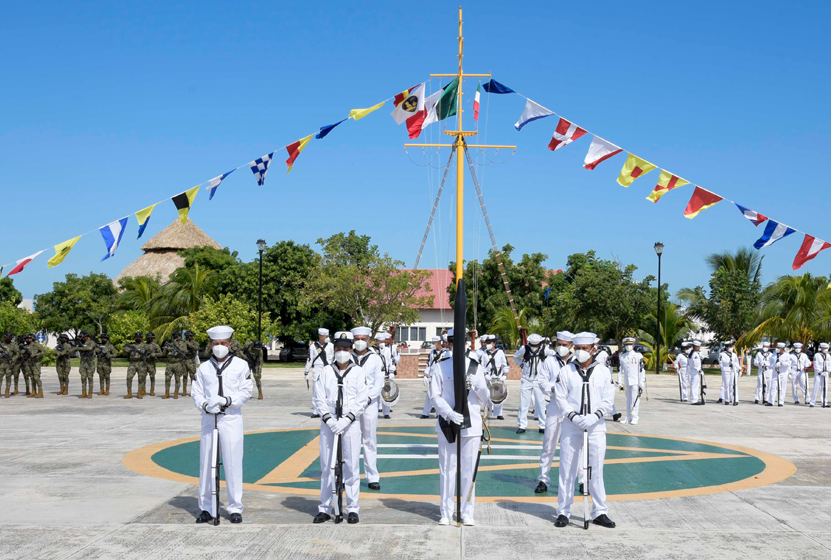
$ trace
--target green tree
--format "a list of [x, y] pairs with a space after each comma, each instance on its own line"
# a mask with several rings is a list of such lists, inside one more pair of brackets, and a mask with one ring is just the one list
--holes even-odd
[[83, 329], [93, 334], [99, 334], [105, 330], [109, 319], [117, 307], [117, 293], [112, 281], [104, 274], [92, 273], [86, 276], [80, 276], [68, 273], [63, 282], [54, 282], [52, 292], [35, 296], [34, 308], [44, 328], [53, 333], [70, 332], [74, 336]]
[[150, 323], [145, 312], [132, 310], [116, 313], [112, 316], [108, 324], [108, 333], [111, 337], [110, 342], [120, 351], [124, 344], [128, 342], [133, 342], [133, 335], [137, 332], [147, 333], [150, 329]]
[[150, 307], [151, 302], [158, 296], [161, 286], [158, 278], [146, 276], [139, 277], [129, 277], [120, 279], [119, 284], [120, 292], [117, 300], [119, 309], [128, 310], [139, 311], [143, 313], [147, 313]]
[[198, 264], [201, 268], [218, 272], [237, 265], [241, 262], [236, 251], [232, 251], [227, 247], [219, 250], [209, 247], [199, 247], [179, 251], [179, 255], [185, 258], [185, 267], [193, 268]]
[[171, 274], [169, 282], [161, 287], [157, 296], [149, 304], [149, 317], [155, 334], [160, 341], [167, 341], [174, 331], [184, 329], [190, 326], [188, 319], [190, 315], [198, 311], [202, 304], [203, 299], [216, 293], [217, 289], [217, 272], [203, 268], [198, 263], [192, 268], [182, 267], [177, 269]]
[[[190, 314], [189, 319], [197, 340], [204, 345], [209, 339], [206, 332], [209, 328], [219, 325], [227, 325], [235, 329], [233, 337], [243, 343], [256, 338], [257, 330], [258, 313], [248, 305], [231, 294], [223, 293], [215, 299], [210, 296], [205, 297], [199, 309]], [[266, 313], [263, 317], [263, 326], [264, 332], [269, 333], [275, 331], [275, 326], [270, 323], [270, 316]]]
[[0, 302], [10, 302], [16, 306], [20, 304], [23, 298], [21, 293], [14, 287], [12, 278], [5, 277], [0, 280]]
[[533, 329], [539, 326], [539, 320], [530, 317], [530, 308], [525, 308], [518, 310], [519, 325], [510, 307], [504, 307], [496, 311], [494, 319], [488, 330], [490, 334], [498, 335], [507, 349], [515, 349], [519, 346], [521, 341], [520, 328], [525, 327], [529, 332]]
[[34, 332], [39, 329], [38, 316], [29, 313], [24, 309], [19, 308], [10, 300], [0, 301], [0, 335], [10, 332], [16, 335]]

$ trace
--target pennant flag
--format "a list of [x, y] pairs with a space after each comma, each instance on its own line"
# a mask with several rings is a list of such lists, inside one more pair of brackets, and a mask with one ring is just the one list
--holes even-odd
[[[426, 115], [424, 93], [424, 83], [419, 85], [396, 96], [397, 103], [391, 115], [399, 126], [406, 121], [410, 140], [416, 138], [420, 135]], [[401, 96], [407, 93], [410, 94], [403, 98]]]
[[590, 170], [594, 169], [602, 162], [624, 151], [619, 147], [595, 135], [584, 161], [584, 168]]
[[718, 195], [700, 187], [696, 186], [693, 194], [684, 212], [685, 217], [692, 219], [696, 217], [700, 212], [713, 206], [724, 199]]
[[209, 200], [212, 200], [215, 194], [218, 187], [225, 178], [236, 170], [236, 168], [210, 180], [206, 190], [210, 190]]
[[106, 255], [101, 260], [102, 262], [110, 257], [114, 256], [123, 236], [128, 218], [127, 216], [121, 219], [110, 223], [98, 229], [99, 230], [103, 238], [108, 251]]
[[356, 109], [352, 109], [350, 112], [349, 117], [357, 121], [380, 108], [385, 104], [386, 100], [376, 105], [368, 108]]
[[82, 236], [78, 236], [54, 246], [55, 251], [55, 255], [48, 260], [48, 268], [56, 267], [62, 263], [73, 247]]
[[554, 114], [554, 112], [540, 105], [529, 99], [528, 98], [524, 110], [515, 126], [516, 130], [520, 131], [524, 126], [533, 121], [541, 119]]
[[320, 132], [314, 138], [320, 139], [324, 138], [336, 127], [344, 122], [349, 119], [344, 119], [334, 124], [325, 126], [320, 128]]
[[479, 116], [480, 102], [481, 82], [477, 87], [473, 105], [474, 113], [474, 120], [478, 120]]
[[[395, 95], [393, 101], [395, 108], [397, 108], [406, 100], [413, 95], [416, 90], [425, 84], [421, 83], [414, 86]], [[400, 121], [396, 118], [397, 125], [402, 123], [409, 115], [405, 115]], [[395, 109], [392, 114], [395, 119], [396, 113]]]
[[742, 214], [756, 226], [762, 223], [768, 219], [767, 217], [759, 213], [752, 210], [746, 208], [736, 203], [734, 203]]
[[250, 167], [256, 179], [259, 186], [263, 186], [267, 172], [273, 153], [273, 152], [253, 161], [248, 164]]
[[656, 166], [630, 153], [622, 169], [617, 181], [621, 186], [628, 187], [639, 177], [657, 168]]
[[7, 278], [20, 272], [30, 263], [41, 254], [45, 251], [41, 250], [34, 254], [24, 258], [16, 261], [16, 266], [8, 273]]
[[810, 260], [817, 256], [821, 251], [831, 247], [831, 243], [829, 243], [806, 234], [802, 244], [793, 262], [793, 270], [796, 270]]
[[671, 190], [689, 184], [689, 182], [662, 169], [657, 185], [647, 198], [647, 199], [657, 203], [662, 196]]
[[483, 88], [486, 92], [496, 94], [503, 94], [516, 93], [512, 89], [500, 83], [493, 79], [491, 79], [488, 83], [484, 84]]
[[768, 220], [764, 233], [754, 244], [755, 249], [759, 249], [770, 246], [777, 241], [795, 232], [796, 230], [786, 225], [772, 220]]
[[425, 99], [425, 108], [426, 116], [422, 125], [422, 129], [433, 123], [457, 114], [457, 101], [458, 79], [454, 79], [439, 91], [431, 95]]
[[585, 130], [562, 118], [560, 119], [548, 147], [550, 150], [554, 151], [570, 143], [586, 134]]
[[178, 194], [171, 198], [178, 211], [182, 225], [186, 223], [189, 211], [199, 190], [198, 186], [179, 194]]
[[293, 164], [297, 158], [314, 135], [310, 135], [293, 143], [286, 147], [289, 157], [286, 161], [288, 168], [287, 173], [289, 173], [292, 169]]
[[4, 266], [0, 266], [0, 277], [2, 277], [2, 273], [3, 273]]
[[140, 239], [149, 221], [149, 219], [157, 203], [136, 212], [137, 221], [139, 226], [137, 239]]

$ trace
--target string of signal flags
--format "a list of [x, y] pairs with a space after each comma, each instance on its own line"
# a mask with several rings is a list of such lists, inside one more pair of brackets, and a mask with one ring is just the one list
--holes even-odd
[[[266, 176], [275, 153], [282, 149], [287, 151], [288, 157], [285, 161], [289, 173], [297, 159], [312, 139], [322, 140], [336, 128], [348, 120], [357, 121], [376, 111], [392, 100], [393, 109], [391, 116], [398, 125], [406, 123], [409, 138], [415, 140], [428, 125], [457, 115], [457, 99], [458, 79], [454, 79], [434, 93], [425, 95], [425, 81], [369, 107], [350, 110], [348, 116], [311, 134], [177, 194], [170, 197], [184, 225], [200, 189], [204, 186], [211, 201], [221, 184], [230, 174], [246, 166], [250, 168], [259, 186], [265, 186]], [[527, 100], [523, 111], [514, 127], [518, 131], [531, 122], [555, 115], [560, 117], [547, 148], [555, 152], [589, 133], [593, 138], [584, 161], [584, 168], [593, 170], [601, 163], [626, 151], [627, 156], [617, 181], [621, 186], [628, 187], [637, 179], [659, 167], [593, 133], [495, 80], [477, 86], [473, 103], [474, 119], [478, 121], [481, 91], [496, 95], [515, 94]], [[767, 221], [763, 234], [754, 244], [755, 249], [762, 249], [794, 233], [804, 233], [804, 238], [793, 264], [794, 271], [831, 246], [828, 242], [777, 221], [695, 184], [695, 189], [684, 211], [685, 218], [693, 219], [701, 212], [724, 200], [731, 202], [755, 227]], [[60, 265], [81, 238], [97, 231], [101, 234], [107, 251], [101, 261], [114, 256], [122, 240], [130, 215], [122, 218], [53, 246], [55, 253], [48, 261], [49, 268]], [[647, 198], [656, 204], [667, 192], [692, 183], [673, 173], [661, 168], [657, 184]], [[0, 266], [0, 277], [9, 266], [13, 267], [6, 276], [19, 274], [49, 247], [14, 262]], [[134, 212], [138, 225], [138, 240], [142, 237], [154, 210], [165, 199]]]

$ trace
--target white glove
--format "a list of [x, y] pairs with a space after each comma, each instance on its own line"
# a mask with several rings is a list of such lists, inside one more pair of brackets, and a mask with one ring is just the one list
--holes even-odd
[[226, 397], [216, 395], [209, 398], [208, 402], [210, 406], [215, 406], [218, 408], [225, 406], [227, 402]]
[[330, 418], [326, 420], [326, 424], [333, 432], [335, 431], [335, 427], [337, 423], [337, 420], [331, 417]]
[[571, 422], [577, 427], [585, 429], [586, 428], [583, 428], [582, 422], [584, 419], [584, 417], [579, 415], [574, 415], [576, 416], [571, 417]]
[[304, 374], [304, 378], [308, 383], [309, 379], [308, 372], [305, 372]]
[[585, 416], [582, 424], [584, 429], [588, 429], [599, 422], [599, 419], [596, 414], [590, 414]]
[[447, 420], [454, 424], [462, 425], [465, 417], [461, 414], [451, 410], [448, 414]]
[[348, 427], [351, 423], [350, 418], [342, 418], [336, 421], [335, 426], [332, 428], [334, 433], [337, 435], [341, 435]]
[[209, 402], [205, 409], [207, 413], [214, 414], [216, 414], [220, 412], [221, 408], [221, 406], [217, 404], [213, 404]]

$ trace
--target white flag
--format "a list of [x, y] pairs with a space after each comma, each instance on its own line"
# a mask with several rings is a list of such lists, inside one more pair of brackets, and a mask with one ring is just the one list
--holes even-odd
[[584, 168], [592, 170], [600, 163], [624, 151], [619, 147], [595, 135], [584, 161]]
[[518, 122], [514, 125], [517, 131], [519, 131], [527, 124], [531, 122], [554, 114], [554, 112], [528, 99], [524, 110], [520, 117]]

